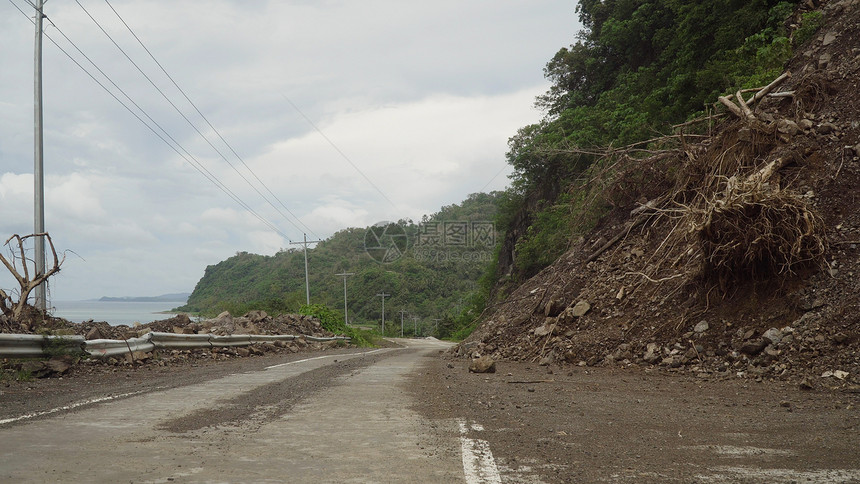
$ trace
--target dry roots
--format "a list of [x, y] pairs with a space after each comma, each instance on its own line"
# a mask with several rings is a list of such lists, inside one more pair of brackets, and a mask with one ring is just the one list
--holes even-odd
[[661, 211], [679, 220], [655, 255], [658, 262], [650, 271], [649, 280], [664, 280], [667, 269], [678, 277], [677, 269], [681, 266], [688, 279], [700, 277], [727, 289], [728, 283], [788, 276], [805, 267], [820, 264], [827, 249], [823, 221], [810, 207], [805, 199], [785, 186], [780, 176], [780, 169], [793, 163], [803, 163], [800, 154], [787, 151], [778, 138], [774, 119], [765, 121], [754, 113], [751, 107], [787, 78], [787, 73], [763, 88], [748, 90], [757, 94], [746, 101], [742, 92], [719, 99], [739, 120], [730, 125], [708, 143], [686, 151], [686, 158], [678, 175], [677, 184], [670, 197], [676, 208]]
[[729, 280], [754, 280], [772, 276], [793, 274], [798, 269], [821, 260], [826, 250], [822, 220], [810, 210], [804, 200], [789, 192], [765, 188], [757, 184], [741, 184], [734, 187], [729, 186], [724, 194], [711, 198], [700, 208], [692, 209], [688, 214], [691, 231], [695, 236], [696, 246], [702, 257], [702, 275], [717, 280], [723, 288]]

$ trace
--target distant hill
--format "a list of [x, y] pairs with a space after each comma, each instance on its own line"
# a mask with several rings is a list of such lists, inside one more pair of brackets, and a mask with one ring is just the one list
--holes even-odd
[[[347, 280], [350, 321], [357, 324], [381, 319], [381, 292], [390, 295], [385, 302], [386, 322], [400, 326], [401, 310], [407, 330], [421, 322], [433, 324], [432, 318], [443, 318], [460, 313], [467, 306], [480, 278], [494, 259], [494, 250], [499, 236], [493, 229], [500, 193], [474, 194], [461, 203], [442, 207], [438, 213], [424, 216], [419, 223], [403, 220], [382, 226], [343, 229], [308, 250], [311, 304], [321, 304], [343, 311], [344, 283], [341, 273], [354, 273]], [[177, 310], [213, 314], [226, 310], [234, 314], [242, 314], [251, 309], [264, 309], [271, 312], [296, 312], [305, 302], [304, 253], [299, 249], [287, 249], [270, 256], [241, 252], [207, 268], [185, 305]]]
[[176, 302], [185, 303], [188, 299], [191, 293], [174, 293], [170, 294], [166, 294], [157, 296], [143, 297], [109, 297], [105, 296], [98, 300], [102, 302]]

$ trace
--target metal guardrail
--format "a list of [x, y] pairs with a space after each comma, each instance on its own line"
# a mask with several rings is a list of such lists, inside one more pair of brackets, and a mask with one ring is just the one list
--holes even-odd
[[131, 338], [127, 340], [118, 340], [102, 339], [90, 340], [85, 342], [85, 350], [93, 356], [100, 357], [105, 357], [118, 356], [130, 353], [139, 352], [152, 352], [156, 346], [152, 343], [150, 334], [147, 334], [139, 338]]
[[277, 341], [292, 341], [299, 338], [297, 336], [289, 335], [250, 335], [250, 339], [252, 343], [276, 342]]
[[211, 348], [212, 346], [210, 341], [213, 335], [209, 334], [180, 334], [156, 332], [147, 333], [150, 337], [152, 342], [156, 348], [177, 349]]
[[0, 334], [0, 357], [24, 358], [35, 357], [39, 357], [57, 352], [68, 351], [82, 351], [85, 341], [83, 336], [75, 335], [61, 336], [24, 334]]
[[212, 335], [210, 342], [212, 346], [219, 347], [224, 347], [247, 346], [252, 344], [251, 336], [246, 334], [242, 334], [238, 335], [228, 335], [224, 336]]
[[339, 336], [331, 337], [321, 337], [309, 336], [305, 336], [306, 341], [319, 342], [326, 342], [330, 341], [343, 340], [348, 341], [352, 338]]
[[26, 334], [0, 334], [0, 358], [38, 358], [64, 351], [84, 351], [95, 357], [105, 357], [118, 356], [138, 352], [151, 352], [157, 349], [168, 349], [172, 350], [223, 347], [248, 346], [252, 344], [281, 341], [291, 341], [302, 338], [310, 342], [351, 341], [350, 337], [341, 336], [327, 337], [285, 335], [232, 335], [222, 336], [211, 334], [182, 334], [151, 332], [140, 337], [123, 340], [99, 339], [86, 341], [84, 337], [79, 335], [59, 336], [49, 336]]

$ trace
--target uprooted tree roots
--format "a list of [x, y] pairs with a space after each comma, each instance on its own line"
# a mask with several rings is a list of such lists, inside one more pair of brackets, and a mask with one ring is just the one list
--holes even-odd
[[[677, 125], [675, 129], [696, 128], [716, 118], [734, 114], [736, 121], [730, 121], [716, 134], [687, 134], [682, 131], [625, 147], [600, 150], [581, 150], [574, 147], [556, 152], [596, 157], [597, 161], [585, 175], [584, 186], [591, 187], [584, 206], [593, 208], [600, 200], [612, 206], [625, 206], [625, 197], [616, 196], [628, 182], [636, 189], [628, 191], [641, 200], [650, 200], [633, 209], [627, 222], [609, 241], [591, 251], [585, 262], [592, 262], [629, 235], [637, 227], [644, 226], [643, 231], [661, 234], [662, 241], [640, 271], [627, 272], [655, 283], [675, 280], [683, 285], [698, 280], [718, 284], [724, 291], [735, 282], [754, 281], [790, 276], [805, 268], [822, 265], [827, 250], [824, 223], [806, 200], [791, 188], [789, 177], [783, 177], [780, 171], [791, 165], [802, 166], [808, 149], [790, 148], [791, 137], [779, 129], [789, 121], [764, 113], [756, 113], [756, 108], [764, 98], [790, 98], [797, 101], [794, 91], [774, 92], [790, 75], [785, 73], [764, 87], [737, 91], [734, 95], [720, 97], [719, 102], [727, 111]], [[670, 230], [651, 232], [665, 216], [671, 220]]]
[[[739, 120], [703, 145], [685, 150], [674, 188], [664, 200], [668, 202], [656, 210], [656, 216], [668, 216], [676, 221], [652, 260], [659, 261], [641, 274], [654, 283], [683, 277], [688, 281], [698, 279], [716, 283], [725, 290], [735, 282], [790, 276], [803, 269], [821, 264], [827, 249], [823, 220], [813, 210], [807, 200], [791, 189], [780, 175], [780, 169], [793, 164], [803, 165], [803, 155], [786, 149], [778, 135], [777, 122], [772, 116], [757, 116], [752, 104], [768, 95], [782, 97], [782, 93], [770, 94], [773, 89], [789, 76], [784, 75], [765, 87], [739, 92], [734, 97], [739, 104], [731, 103], [731, 96], [719, 99]], [[742, 92], [757, 92], [751, 100], [744, 100]]]
[[[729, 131], [722, 134], [732, 138], [732, 148], [702, 153], [702, 159], [696, 161], [699, 166], [710, 166], [709, 182], [699, 186], [696, 201], [684, 207], [687, 232], [677, 236], [689, 237], [692, 233], [695, 256], [701, 260], [700, 275], [707, 279], [716, 280], [723, 289], [730, 281], [755, 280], [793, 274], [800, 269], [818, 264], [823, 260], [827, 247], [823, 221], [796, 192], [781, 186], [778, 173], [783, 167], [801, 159], [796, 153], [776, 154], [779, 150], [774, 144], [775, 122], [769, 124], [761, 122], [748, 106], [764, 97], [789, 76], [784, 74], [763, 88], [754, 90], [757, 94], [746, 103], [740, 90], [735, 97], [739, 106], [736, 110], [727, 98], [719, 98], [746, 125], [738, 129], [750, 133], [738, 139]], [[727, 152], [735, 159], [733, 163], [724, 163]]]
[[797, 270], [816, 263], [822, 259], [826, 249], [823, 221], [809, 209], [805, 201], [793, 193], [764, 187], [759, 184], [738, 184], [733, 186], [729, 183], [725, 192], [711, 197], [699, 207], [691, 208], [686, 215], [691, 232], [694, 236], [694, 246], [701, 256], [701, 276], [716, 280], [725, 289], [727, 282], [739, 280], [754, 280], [776, 276], [793, 274]]

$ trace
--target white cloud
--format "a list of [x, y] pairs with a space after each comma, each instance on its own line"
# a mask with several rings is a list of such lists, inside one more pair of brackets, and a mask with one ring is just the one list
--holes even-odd
[[[509, 172], [504, 159], [507, 139], [520, 127], [540, 118], [531, 106], [535, 95], [546, 89], [541, 69], [557, 50], [573, 40], [577, 29], [573, 4], [564, 0], [498, 1], [407, 3], [391, 0], [262, 2], [253, 6], [237, 0], [113, 0], [114, 6], [231, 145], [227, 148], [215, 135], [209, 140], [256, 186], [254, 191], [174, 110], [117, 50], [74, 2], [47, 3], [47, 15], [155, 120], [200, 163], [252, 209], [276, 225], [287, 237], [274, 233], [213, 184], [123, 108], [46, 39], [44, 51], [46, 223], [58, 247], [74, 250], [51, 292], [59, 300], [116, 295], [142, 295], [191, 290], [207, 266], [241, 251], [272, 253], [300, 238], [306, 227], [292, 225], [281, 202], [320, 238], [349, 226], [365, 226], [381, 220], [418, 219], [479, 190], [503, 189]], [[0, 4], [0, 46], [0, 94], [0, 238], [32, 232], [32, 24], [7, 2]], [[82, 2], [202, 133], [213, 133], [102, 2]], [[358, 172], [305, 120], [305, 115], [358, 167]], [[46, 32], [67, 47], [58, 30], [51, 25]], [[257, 184], [255, 175], [264, 180], [278, 200]], [[254, 169], [254, 176], [242, 167], [242, 160]], [[0, 275], [0, 287], [8, 287], [7, 279]], [[30, 12], [26, 1], [13, 2]]]
[[[288, 193], [301, 194], [298, 198], [315, 197], [314, 191], [349, 196], [359, 196], [394, 219], [405, 217], [418, 218], [425, 213], [437, 210], [445, 200], [460, 200], [470, 193], [485, 189], [501, 189], [507, 180], [493, 177], [503, 168], [508, 135], [525, 123], [537, 121], [539, 115], [530, 107], [534, 96], [544, 90], [543, 85], [504, 95], [472, 97], [435, 95], [419, 101], [341, 114], [318, 124], [319, 132], [312, 130], [300, 137], [275, 142], [266, 153], [254, 160], [253, 167]], [[392, 201], [393, 208], [384, 197]]]
[[98, 197], [99, 180], [85, 176], [79, 173], [72, 173], [71, 175], [60, 177], [49, 177], [46, 185], [45, 202], [46, 206], [54, 208], [57, 216], [66, 220], [70, 219], [74, 222], [94, 222], [102, 219], [106, 214]]

